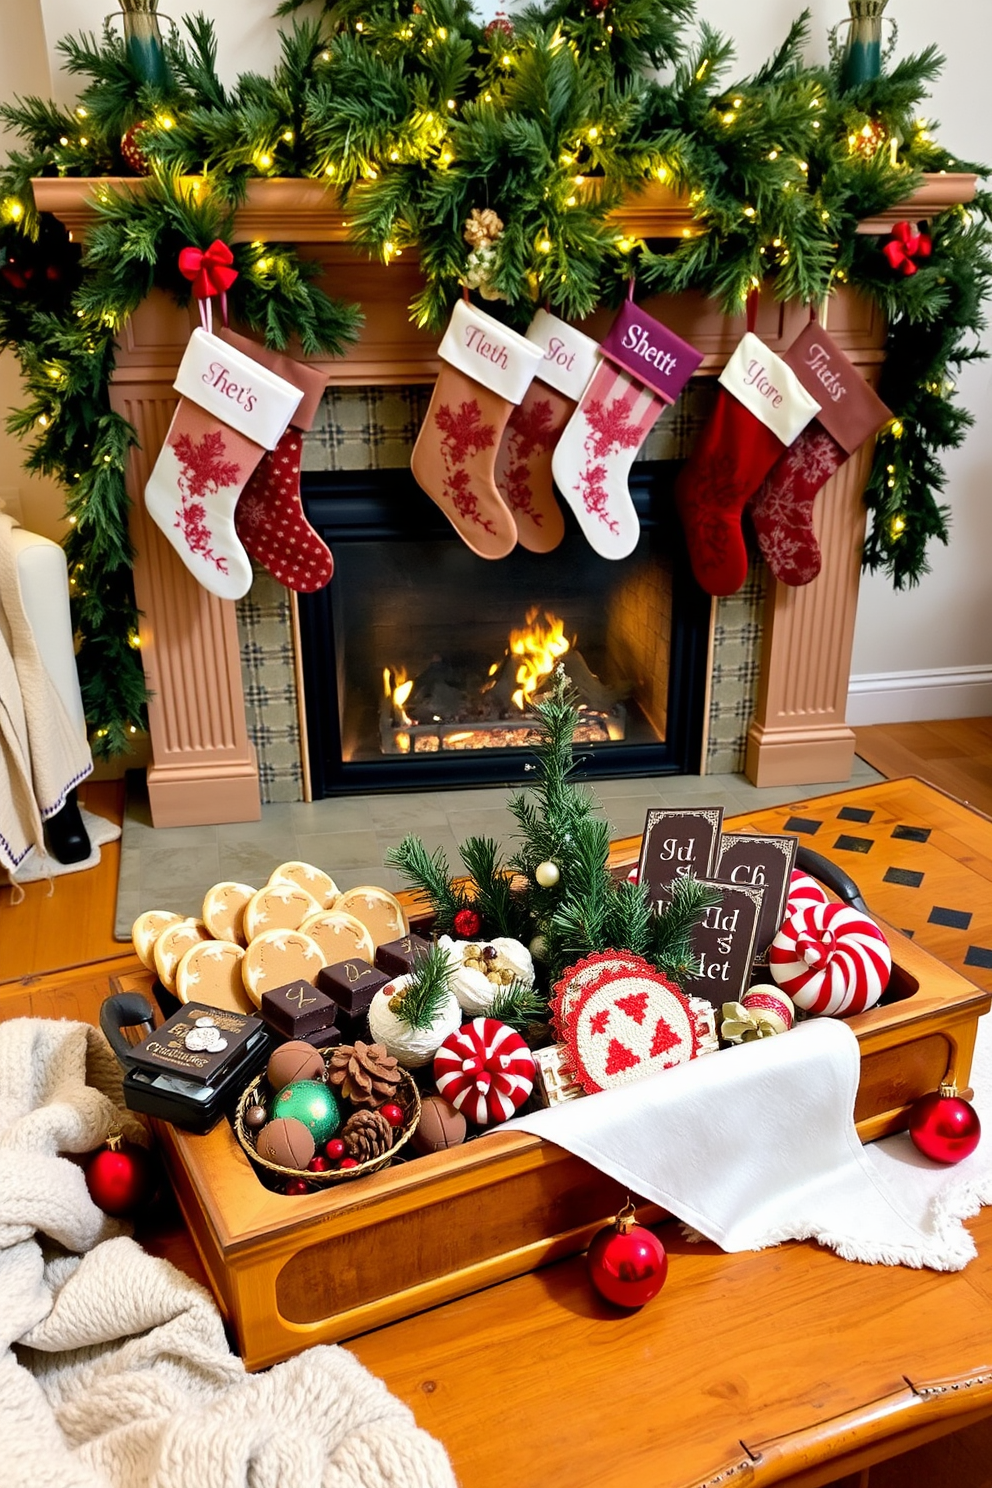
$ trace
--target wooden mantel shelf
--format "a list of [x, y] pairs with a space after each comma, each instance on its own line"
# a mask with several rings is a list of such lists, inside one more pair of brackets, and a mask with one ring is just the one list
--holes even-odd
[[[246, 203], [236, 211], [233, 241], [284, 241], [326, 243], [349, 242], [348, 212], [342, 209], [337, 191], [319, 180], [300, 178], [259, 178], [248, 183]], [[32, 180], [37, 208], [52, 213], [79, 239], [83, 238], [96, 217], [94, 198], [101, 191], [142, 193], [144, 186], [143, 178], [123, 177], [81, 178], [44, 178]], [[624, 231], [639, 238], [663, 239], [681, 236], [694, 221], [687, 197], [656, 181], [628, 200], [613, 215]], [[972, 201], [978, 177], [968, 173], [941, 173], [925, 176], [923, 185], [909, 198], [858, 225], [860, 233], [887, 232], [899, 219], [928, 219], [950, 207]]]

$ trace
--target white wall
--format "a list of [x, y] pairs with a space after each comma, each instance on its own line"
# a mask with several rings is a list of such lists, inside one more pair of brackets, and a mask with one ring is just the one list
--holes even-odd
[[[932, 572], [916, 588], [897, 595], [883, 576], [863, 579], [853, 661], [852, 723], [878, 721], [901, 711], [904, 716], [936, 717], [968, 712], [992, 714], [992, 587], [986, 578], [992, 550], [992, 424], [989, 419], [992, 374], [985, 365], [966, 369], [960, 380], [962, 399], [980, 420], [963, 449], [948, 458], [949, 485], [946, 498], [952, 509], [951, 546], [932, 550]], [[992, 130], [986, 105], [988, 0], [959, 0], [945, 8], [935, 8], [930, 0], [889, 0], [889, 12], [898, 20], [900, 52], [917, 51], [936, 39], [949, 61], [927, 111], [942, 121], [940, 137], [946, 146], [965, 157], [992, 162]], [[754, 0], [744, 9], [737, 0], [699, 0], [699, 14], [737, 40], [740, 75], [759, 66], [780, 41], [800, 7], [800, 0]], [[270, 0], [214, 0], [221, 73], [230, 80], [241, 70], [267, 70], [278, 50]], [[32, 0], [41, 5], [49, 48], [68, 31], [95, 28], [92, 0]], [[847, 13], [843, 0], [811, 0], [814, 40], [809, 53], [811, 61], [827, 58], [826, 31]], [[73, 80], [62, 74], [54, 84], [59, 97], [71, 99]], [[488, 16], [500, 8], [500, 0], [483, 0], [479, 7]]]

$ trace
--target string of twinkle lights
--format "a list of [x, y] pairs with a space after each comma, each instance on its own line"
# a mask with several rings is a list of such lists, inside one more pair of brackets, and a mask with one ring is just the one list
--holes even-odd
[[[926, 572], [928, 544], [949, 536], [941, 455], [961, 441], [972, 418], [955, 400], [954, 378], [973, 356], [992, 270], [989, 196], [942, 213], [930, 225], [931, 254], [893, 265], [879, 237], [855, 232], [857, 224], [909, 197], [925, 172], [977, 169], [947, 154], [921, 110], [943, 62], [932, 48], [853, 88], [841, 88], [839, 67], [807, 67], [808, 14], [799, 18], [774, 57], [754, 75], [730, 82], [734, 47], [704, 23], [693, 29], [694, 0], [552, 0], [482, 26], [463, 0], [341, 0], [317, 19], [288, 22], [273, 73], [220, 83], [212, 23], [198, 15], [165, 38], [160, 79], [149, 84], [115, 30], [62, 42], [65, 67], [81, 80], [78, 104], [68, 108], [27, 97], [0, 110], [23, 142], [0, 175], [0, 340], [20, 357], [27, 393], [10, 426], [27, 442], [27, 466], [55, 476], [66, 488], [69, 560], [84, 700], [97, 754], [120, 752], [143, 722], [144, 692], [130, 573], [125, 466], [135, 432], [108, 404], [116, 337], [142, 298], [157, 285], [184, 303], [190, 288], [176, 268], [179, 248], [226, 236], [251, 179], [291, 176], [319, 179], [346, 204], [353, 242], [386, 263], [415, 250], [424, 279], [410, 315], [436, 330], [443, 325], [468, 269], [465, 223], [473, 211], [493, 209], [504, 225], [486, 260], [487, 309], [522, 327], [540, 302], [569, 319], [618, 301], [633, 273], [641, 294], [699, 289], [737, 315], [755, 287], [818, 307], [847, 282], [880, 304], [891, 325], [881, 394], [895, 415], [879, 439], [866, 497], [872, 514], [864, 561], [903, 587]], [[291, 246], [261, 242], [236, 245], [232, 314], [278, 348], [296, 333], [307, 352], [340, 352], [358, 330], [360, 309], [328, 298]], [[136, 172], [144, 177], [134, 191], [97, 185], [95, 223], [83, 255], [55, 220], [34, 210], [32, 176], [110, 177]], [[662, 181], [689, 199], [693, 221], [679, 240], [642, 242], [624, 234], [610, 215], [627, 194]]]

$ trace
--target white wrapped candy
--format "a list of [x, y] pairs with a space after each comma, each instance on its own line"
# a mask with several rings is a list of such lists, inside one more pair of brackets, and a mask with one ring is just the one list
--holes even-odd
[[373, 1041], [384, 1045], [388, 1053], [406, 1068], [418, 1068], [430, 1062], [445, 1039], [459, 1028], [462, 1022], [462, 1011], [454, 994], [450, 993], [430, 1026], [426, 1028], [413, 1028], [389, 1007], [390, 1000], [406, 989], [412, 981], [411, 975], [403, 975], [388, 983], [374, 995], [368, 1011], [369, 1028]]
[[455, 941], [443, 935], [438, 943], [447, 953], [453, 969], [450, 985], [462, 1009], [473, 1017], [486, 1015], [498, 991], [514, 982], [533, 988], [535, 977], [534, 961], [530, 951], [518, 940], [507, 937], [497, 937], [490, 941]]

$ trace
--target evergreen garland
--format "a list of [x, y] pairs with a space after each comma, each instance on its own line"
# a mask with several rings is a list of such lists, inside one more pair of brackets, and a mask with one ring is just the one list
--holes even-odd
[[409, 984], [389, 1003], [397, 1018], [412, 1029], [426, 1029], [431, 1027], [450, 998], [450, 984], [453, 971], [452, 965], [444, 948], [434, 945], [415, 961]]
[[[729, 82], [733, 45], [703, 23], [693, 35], [694, 0], [614, 0], [595, 10], [584, 0], [548, 0], [482, 27], [465, 0], [335, 0], [316, 18], [289, 24], [271, 77], [245, 74], [228, 90], [218, 80], [213, 25], [201, 15], [188, 18], [166, 40], [167, 80], [151, 89], [136, 75], [122, 39], [110, 29], [60, 43], [66, 67], [84, 83], [74, 109], [27, 97], [0, 109], [24, 142], [0, 174], [0, 344], [16, 348], [28, 393], [10, 426], [29, 443], [28, 466], [54, 475], [67, 490], [68, 548], [86, 708], [99, 753], [118, 752], [141, 721], [143, 695], [131, 587], [124, 466], [134, 434], [108, 406], [116, 334], [150, 286], [188, 295], [175, 267], [178, 247], [224, 235], [251, 179], [309, 176], [340, 192], [355, 243], [387, 262], [408, 247], [418, 252], [425, 283], [410, 309], [420, 323], [440, 328], [467, 272], [464, 224], [472, 210], [492, 207], [504, 224], [487, 271], [498, 314], [524, 326], [538, 302], [571, 319], [618, 300], [632, 274], [642, 294], [699, 289], [736, 314], [756, 287], [819, 307], [839, 283], [848, 282], [880, 304], [891, 324], [881, 393], [895, 417], [878, 442], [867, 494], [872, 519], [863, 559], [903, 587], [926, 573], [928, 544], [949, 537], [940, 456], [961, 442], [972, 419], [954, 400], [953, 373], [973, 356], [989, 285], [992, 197], [940, 214], [932, 224], [933, 253], [914, 276], [896, 275], [858, 222], [910, 196], [925, 171], [972, 169], [940, 148], [919, 109], [943, 62], [933, 47], [897, 63], [882, 77], [844, 92], [837, 54], [827, 69], [803, 63], [810, 18], [804, 11], [769, 64], [747, 79]], [[338, 352], [356, 332], [359, 310], [328, 300], [291, 248], [237, 244], [232, 312], [277, 348], [295, 331], [307, 352]], [[35, 213], [32, 176], [119, 176], [125, 135], [146, 154], [153, 174], [130, 189], [98, 191], [98, 221], [82, 259], [58, 224]], [[640, 243], [624, 236], [610, 215], [624, 196], [654, 180], [670, 184], [689, 198], [694, 224], [679, 241]]]

